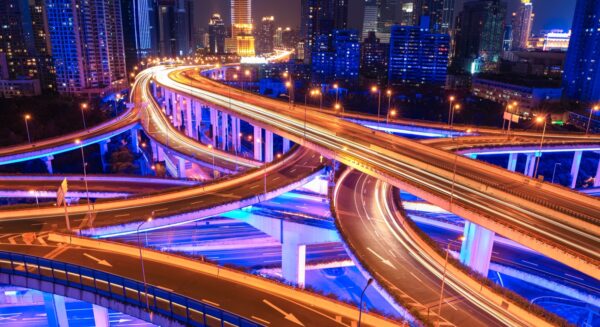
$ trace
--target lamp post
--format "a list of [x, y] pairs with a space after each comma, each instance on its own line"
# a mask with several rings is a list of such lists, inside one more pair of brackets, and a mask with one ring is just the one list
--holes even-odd
[[250, 72], [247, 68], [244, 72], [244, 76], [245, 76], [243, 81], [242, 84], [242, 91], [245, 91], [245, 83], [246, 81], [249, 77], [251, 73]]
[[338, 83], [335, 83], [334, 82], [333, 87], [336, 91], [336, 103], [338, 103], [339, 99], [339, 87]]
[[461, 105], [459, 104], [457, 104], [452, 107], [451, 116], [450, 124], [450, 128], [451, 132], [453, 130], [453, 126], [454, 116], [456, 110], [460, 110], [461, 109]]
[[543, 130], [541, 138], [540, 145], [538, 153], [536, 153], [536, 163], [533, 176], [535, 178], [537, 177], [538, 167], [539, 169], [539, 164], [541, 156], [541, 151], [542, 151], [545, 134], [547, 125], [547, 122], [546, 117], [544, 117], [538, 116], [540, 117], [536, 117], [536, 123], [543, 123]]
[[28, 114], [27, 113], [24, 117], [24, 118], [26, 129], [28, 140], [28, 141], [31, 145], [31, 140], [28, 126], [28, 122], [31, 118], [32, 117]]
[[288, 90], [289, 106], [290, 111], [292, 108], [292, 93], [293, 85], [291, 81], [287, 81], [285, 82], [285, 86]]
[[80, 108], [82, 116], [82, 120], [84, 129], [87, 129], [85, 117], [84, 110], [88, 108], [88, 104], [86, 103], [81, 103], [80, 106]]
[[371, 91], [373, 93], [377, 93], [378, 95], [378, 110], [377, 119], [378, 127], [380, 127], [380, 120], [381, 102], [381, 90], [376, 86], [372, 86]]
[[552, 183], [554, 183], [556, 170], [557, 168], [557, 166], [561, 166], [561, 163], [555, 163], [554, 166], [551, 182]]
[[149, 305], [148, 292], [146, 278], [144, 265], [142, 249], [139, 233], [141, 226], [148, 222], [152, 222], [154, 213], [153, 211], [150, 217], [146, 220], [142, 222], [138, 225], [136, 235], [137, 233], [137, 238], [139, 250], [140, 261], [141, 265], [143, 282], [144, 286], [144, 291], [146, 303], [146, 308], [149, 313], [150, 310]]
[[393, 117], [394, 117], [398, 114], [397, 113], [396, 109], [393, 109], [389, 111], [386, 117], [386, 124], [389, 124], [389, 120], [390, 116]]
[[87, 169], [86, 167], [87, 165], [85, 161], [85, 157], [83, 149], [83, 145], [81, 144], [81, 140], [77, 139], [75, 141], [76, 145], [80, 145], [80, 147], [82, 162], [84, 177], [84, 181], [86, 192], [88, 211], [89, 213], [91, 210], [90, 199], [89, 195], [89, 191], [87, 179]]
[[342, 106], [338, 103], [335, 103], [334, 108], [334, 109], [336, 113], [339, 112], [340, 108], [341, 109], [343, 110]]
[[373, 280], [373, 278], [369, 278], [365, 286], [362, 291], [360, 299], [359, 310], [358, 327], [362, 326], [361, 325], [362, 311], [363, 304], [363, 300], [364, 294], [369, 286], [372, 284]]
[[443, 296], [444, 289], [445, 285], [446, 273], [447, 272], [448, 256], [450, 251], [450, 247], [452, 243], [458, 241], [462, 242], [464, 240], [464, 236], [460, 236], [457, 240], [452, 240], [448, 242], [446, 252], [444, 265], [442, 281], [440, 292], [440, 296], [438, 306], [438, 326], [441, 318], [441, 312]]
[[511, 114], [511, 118], [509, 120], [508, 125], [507, 132], [510, 133], [512, 120], [512, 110], [518, 107], [518, 102], [514, 101], [513, 103], [508, 105], [507, 108], [508, 108], [508, 112]]
[[592, 108], [591, 108], [586, 129], [586, 135], [590, 134], [589, 133], [589, 129], [590, 129], [592, 115], [594, 111], [596, 111], [600, 110], [600, 105], [597, 105]]
[[387, 89], [386, 91], [386, 95], [388, 99], [388, 104], [386, 114], [386, 124], [388, 123], [390, 108], [391, 110], [391, 103], [392, 91], [391, 89]]
[[452, 114], [451, 114], [453, 106], [453, 103], [455, 100], [456, 99], [455, 96], [450, 96], [449, 99], [449, 104], [448, 121], [448, 125], [452, 124], [451, 123], [451, 118]]

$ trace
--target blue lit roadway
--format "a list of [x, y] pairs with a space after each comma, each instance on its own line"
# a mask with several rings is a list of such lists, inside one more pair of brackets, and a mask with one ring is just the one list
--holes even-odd
[[[600, 247], [600, 229], [598, 225], [600, 214], [600, 201], [547, 183], [535, 182], [517, 174], [398, 137], [373, 131], [361, 126], [310, 110], [289, 110], [288, 104], [254, 95], [250, 96], [198, 76], [195, 70], [180, 68], [157, 73], [156, 82], [192, 98], [218, 105], [220, 109], [257, 125], [266, 127], [274, 132], [379, 178], [387, 181], [400, 188], [406, 189], [430, 202], [505, 236], [528, 244], [538, 251], [595, 277], [600, 277], [598, 268], [600, 255], [595, 249]], [[454, 200], [450, 206], [451, 192]], [[308, 129], [304, 129], [305, 117]]]

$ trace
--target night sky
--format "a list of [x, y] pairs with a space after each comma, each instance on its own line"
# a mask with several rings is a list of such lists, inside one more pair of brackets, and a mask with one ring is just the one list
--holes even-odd
[[[575, 5], [575, 0], [533, 0], [535, 17], [533, 32], [536, 33], [541, 29], [548, 29], [553, 28], [566, 29], [570, 28]], [[275, 16], [276, 20], [278, 26], [288, 26], [295, 27], [299, 26], [300, 16], [300, 0], [253, 0], [253, 16], [255, 21], [263, 16]], [[227, 22], [229, 19], [229, 0], [195, 0], [196, 16], [196, 26], [202, 28], [207, 26], [210, 15], [215, 12], [218, 12], [225, 16]], [[362, 6], [365, 0], [350, 0], [350, 24], [352, 28], [360, 29], [362, 22]], [[509, 4], [509, 12], [514, 11], [520, 0], [507, 0]], [[456, 0], [457, 13], [462, 4], [465, 0]]]

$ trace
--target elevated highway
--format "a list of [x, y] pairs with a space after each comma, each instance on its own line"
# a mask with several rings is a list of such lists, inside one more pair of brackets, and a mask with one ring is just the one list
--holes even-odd
[[599, 254], [596, 250], [600, 245], [598, 218], [600, 214], [600, 201], [559, 187], [537, 181], [479, 162], [409, 140], [373, 131], [359, 125], [306, 108], [290, 110], [288, 104], [235, 90], [199, 76], [194, 69], [184, 67], [157, 72], [155, 81], [159, 85], [199, 101], [218, 106], [223, 111], [270, 130], [289, 139], [416, 195], [444, 209], [454, 213], [594, 277], [599, 278]]

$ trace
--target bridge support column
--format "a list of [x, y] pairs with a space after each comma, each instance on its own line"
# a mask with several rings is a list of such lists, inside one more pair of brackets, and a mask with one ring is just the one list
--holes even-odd
[[139, 140], [138, 129], [139, 128], [135, 127], [130, 130], [131, 148], [131, 150], [136, 153], [138, 153], [140, 152], [139, 145]]
[[48, 327], [69, 327], [68, 319], [66, 311], [65, 298], [62, 296], [45, 293], [43, 294], [44, 300], [44, 304], [47, 316]]
[[272, 162], [273, 160], [273, 134], [271, 131], [265, 130], [265, 147], [264, 149], [265, 153], [264, 158], [265, 162]]
[[533, 177], [535, 168], [536, 157], [535, 153], [528, 153], [526, 162], [525, 169], [524, 173], [526, 176]]
[[156, 144], [156, 161], [159, 162], [164, 161], [165, 155], [164, 149], [160, 146], [161, 145]]
[[487, 277], [489, 269], [490, 262], [494, 240], [495, 233], [476, 224], [466, 220], [464, 230], [464, 239], [461, 247], [460, 256], [460, 261], [474, 270]]
[[257, 126], [254, 126], [254, 137], [253, 135], [254, 141], [254, 159], [258, 161], [262, 161], [263, 157], [262, 152], [262, 142], [264, 142], [264, 140], [262, 140], [262, 128]]
[[282, 151], [284, 153], [288, 152], [290, 148], [290, 140], [285, 138], [283, 138]]
[[196, 140], [200, 140], [201, 142], [200, 131], [202, 119], [202, 111], [200, 103], [194, 101], [193, 104], [194, 115], [193, 136]]
[[52, 160], [55, 158], [51, 155], [42, 159], [44, 162], [46, 166], [47, 171], [49, 174], [53, 174], [53, 171]]
[[192, 137], [193, 137], [193, 127], [194, 127], [192, 119], [192, 103], [191, 99], [187, 98], [182, 99], [183, 103], [184, 104], [182, 104], [185, 116], [185, 131], [187, 136]]
[[518, 157], [518, 153], [510, 153], [508, 161], [507, 170], [512, 171], [516, 171], [516, 166]]
[[301, 245], [294, 242], [284, 242], [282, 245], [282, 275], [285, 280], [294, 283], [303, 288], [305, 284], [305, 274], [306, 252], [306, 245]]
[[596, 187], [600, 187], [600, 160], [599, 160], [597, 169], [596, 174], [594, 179], [594, 183], [593, 186]]
[[110, 326], [110, 322], [108, 314], [108, 309], [97, 305], [93, 305], [93, 313], [94, 317], [95, 327], [108, 327]]
[[226, 151], [228, 147], [228, 131], [229, 127], [228, 120], [228, 114], [224, 112], [221, 112], [221, 127], [220, 131], [221, 137], [221, 141], [220, 148], [224, 151]]
[[178, 178], [185, 178], [187, 177], [186, 172], [186, 160], [178, 157], [176, 157], [175, 160], [176, 160], [177, 168], [177, 172]]
[[218, 136], [217, 115], [218, 113], [216, 109], [210, 108], [209, 107], [210, 113], [210, 121], [211, 127], [212, 144], [216, 149]]
[[233, 116], [231, 116], [231, 139], [232, 147], [239, 153], [241, 150], [240, 127], [240, 119]]
[[108, 166], [106, 155], [108, 151], [108, 144], [109, 140], [104, 140], [99, 143], [100, 152], [100, 156], [102, 165], [103, 171], [106, 171]]
[[571, 173], [570, 171], [571, 177], [571, 182], [570, 186], [571, 188], [575, 188], [576, 187], [582, 156], [583, 152], [581, 151], [575, 151], [571, 168]]

